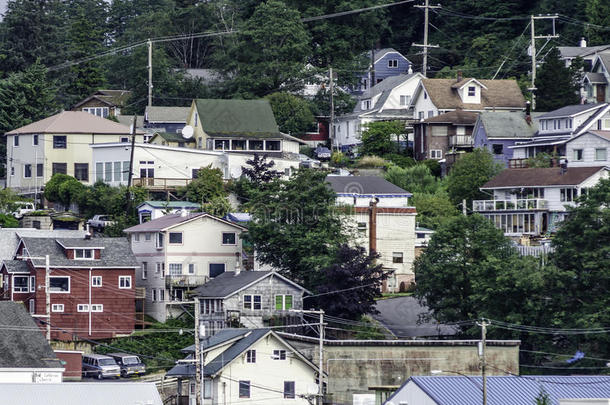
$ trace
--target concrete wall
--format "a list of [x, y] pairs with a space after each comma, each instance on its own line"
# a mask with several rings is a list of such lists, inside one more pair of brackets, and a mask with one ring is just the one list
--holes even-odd
[[[469, 375], [480, 375], [477, 340], [423, 340], [399, 341], [325, 341], [324, 346], [324, 367], [328, 375], [328, 392], [332, 394], [333, 404], [351, 404], [353, 393], [373, 393], [367, 388], [375, 386], [400, 386], [412, 375], [431, 375], [430, 370], [453, 370]], [[495, 367], [515, 373], [519, 371], [519, 341], [489, 341], [486, 350], [487, 361]], [[311, 356], [316, 365], [318, 361], [317, 340], [312, 338], [296, 338], [283, 335], [304, 354]], [[504, 375], [505, 373], [488, 367], [488, 375]]]

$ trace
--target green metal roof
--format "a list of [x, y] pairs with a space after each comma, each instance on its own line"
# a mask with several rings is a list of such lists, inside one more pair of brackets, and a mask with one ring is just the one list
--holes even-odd
[[262, 135], [268, 137], [272, 134], [280, 134], [279, 129], [275, 120], [270, 104], [267, 100], [232, 100], [210, 99], [197, 99], [195, 102], [199, 118], [199, 122], [205, 132], [211, 135], [218, 136], [234, 134], [240, 134], [241, 136], [250, 137], [254, 136], [259, 137]]

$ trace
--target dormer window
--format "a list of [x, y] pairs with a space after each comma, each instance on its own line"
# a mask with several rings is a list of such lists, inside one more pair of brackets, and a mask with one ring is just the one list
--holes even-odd
[[90, 260], [94, 259], [94, 249], [74, 249], [74, 259], [79, 260]]
[[362, 109], [364, 110], [366, 110], [370, 109], [371, 101], [369, 100], [366, 100], [362, 101]]
[[476, 95], [476, 87], [474, 86], [469, 86], [468, 89], [468, 96], [471, 97], [475, 97]]

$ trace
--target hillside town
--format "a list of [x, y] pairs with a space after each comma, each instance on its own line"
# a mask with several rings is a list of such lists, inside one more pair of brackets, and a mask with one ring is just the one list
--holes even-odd
[[8, 0], [0, 25], [0, 370], [0, 404], [131, 405], [312, 404], [323, 405], [610, 405], [610, 4], [600, 0], [511, 2], [454, 0], [441, 5], [423, 1], [302, 1], [166, 0], [150, 2], [131, 0]]

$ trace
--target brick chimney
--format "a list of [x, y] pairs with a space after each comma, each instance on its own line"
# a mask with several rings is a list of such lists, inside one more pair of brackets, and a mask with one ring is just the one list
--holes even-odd
[[373, 255], [376, 251], [376, 229], [377, 223], [376, 219], [377, 215], [377, 209], [378, 199], [376, 198], [369, 203], [369, 254]]
[[463, 79], [463, 75], [461, 70], [458, 70], [457, 73], [457, 78], [456, 82], [460, 83]]
[[526, 101], [526, 106], [525, 119], [528, 125], [531, 125], [532, 121], [531, 116], [531, 105], [530, 101]]

